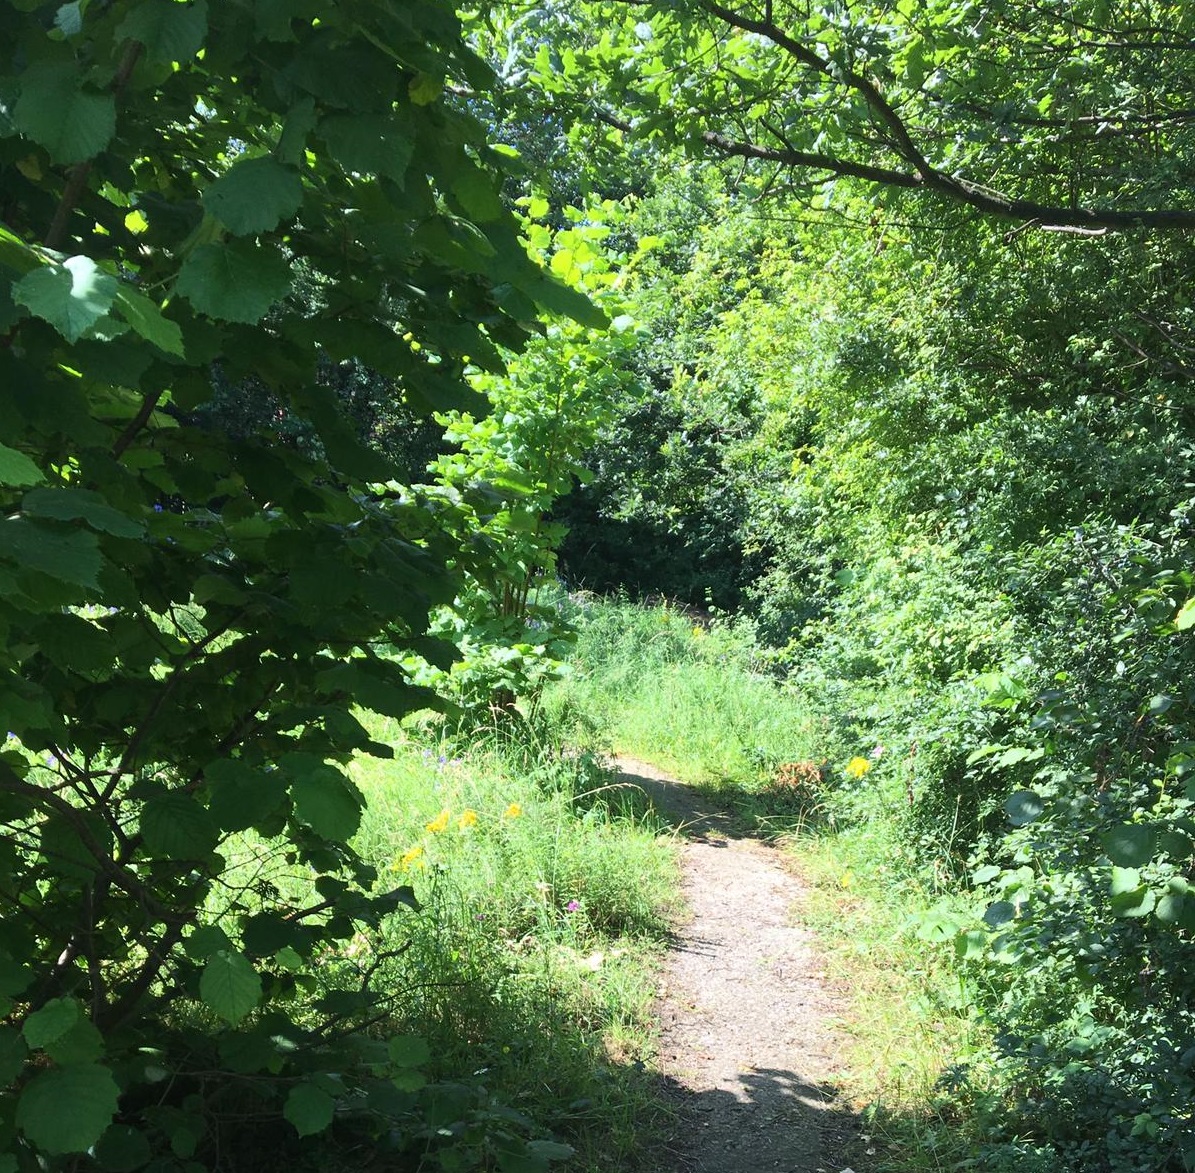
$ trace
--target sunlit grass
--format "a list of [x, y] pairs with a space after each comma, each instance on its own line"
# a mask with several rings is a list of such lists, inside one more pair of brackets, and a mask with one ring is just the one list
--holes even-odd
[[[759, 667], [749, 637], [716, 625], [708, 630], [674, 609], [615, 603], [592, 603], [583, 614], [575, 674], [548, 701], [590, 715], [610, 745], [718, 790], [739, 816], [745, 831], [781, 841], [808, 886], [797, 914], [815, 933], [828, 985], [841, 996], [843, 1049], [840, 1079], [846, 1097], [864, 1117], [872, 1161], [890, 1171], [952, 1170], [972, 1155], [985, 1092], [982, 1072], [961, 1067], [981, 1050], [983, 1028], [969, 1008], [974, 1002], [946, 947], [918, 937], [919, 919], [941, 899], [941, 886], [925, 875], [901, 828], [903, 792], [875, 763], [874, 746], [843, 743], [838, 723], [800, 692], [781, 686]], [[802, 763], [789, 774], [809, 777], [808, 789], [777, 790], [786, 763]]]
[[666, 940], [677, 887], [674, 849], [652, 821], [586, 795], [594, 779], [576, 776], [577, 762], [559, 754], [554, 773], [512, 768], [511, 755], [475, 750], [468, 753], [406, 741], [395, 727], [378, 724], [373, 735], [396, 744], [395, 759], [362, 759], [353, 769], [368, 806], [355, 846], [380, 870], [385, 885], [411, 884], [423, 909], [396, 917], [390, 939], [378, 945], [405, 951], [380, 972], [399, 989], [397, 1013], [432, 1045], [440, 1079], [480, 1079], [502, 1102], [569, 1140], [578, 1149], [577, 1168], [635, 1169], [635, 1153], [660, 1110], [643, 1069], [655, 1046], [650, 1014], [658, 964]]
[[750, 635], [721, 622], [710, 624], [669, 606], [644, 607], [622, 601], [586, 604], [579, 617], [580, 634], [571, 676], [550, 691], [545, 702], [549, 710], [583, 713], [613, 750], [647, 758], [690, 781], [750, 787], [767, 778], [778, 764], [810, 756], [818, 734], [819, 722], [798, 693], [785, 689], [756, 660]]

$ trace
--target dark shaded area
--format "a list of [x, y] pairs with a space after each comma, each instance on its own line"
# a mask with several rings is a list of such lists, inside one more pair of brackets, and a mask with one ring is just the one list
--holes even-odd
[[644, 1168], [666, 1173], [805, 1173], [822, 1168], [836, 1172], [848, 1165], [862, 1173], [866, 1142], [862, 1138], [860, 1116], [838, 1100], [835, 1087], [811, 1081], [791, 1070], [761, 1069], [742, 1073], [739, 1089], [695, 1092], [665, 1076], [659, 1079], [659, 1094], [675, 1113], [675, 1138], [660, 1147]]
[[743, 556], [740, 546], [726, 535], [695, 535], [685, 529], [674, 529], [641, 517], [620, 518], [604, 515], [600, 506], [578, 490], [558, 504], [553, 515], [570, 527], [558, 551], [558, 569], [563, 580], [573, 587], [601, 594], [623, 592], [638, 600], [657, 594], [692, 605], [731, 610], [741, 601]]

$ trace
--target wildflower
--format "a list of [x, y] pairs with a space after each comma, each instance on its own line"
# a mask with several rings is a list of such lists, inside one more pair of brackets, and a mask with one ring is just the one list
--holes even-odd
[[565, 909], [566, 912], [575, 912], [581, 908], [579, 901], [572, 899], [566, 904]]
[[694, 625], [692, 628], [692, 634], [693, 638], [699, 640], [704, 638], [707, 634], [706, 630], [701, 625]]
[[503, 813], [503, 818], [517, 818], [521, 816], [523, 812], [521, 805], [516, 802], [511, 802]]
[[851, 759], [846, 766], [845, 771], [849, 776], [856, 779], [860, 779], [869, 772], [872, 766], [872, 762], [867, 758], [856, 756]]
[[424, 851], [423, 845], [416, 845], [408, 850], [399, 860], [393, 870], [406, 871], [414, 869], [421, 869], [426, 866], [423, 859]]
[[478, 820], [478, 816], [475, 810], [471, 809], [465, 809], [459, 818], [458, 823], [460, 829], [464, 830], [477, 824]]
[[452, 814], [448, 808], [444, 808], [434, 820], [426, 824], [426, 831], [434, 834], [442, 832], [447, 828]]

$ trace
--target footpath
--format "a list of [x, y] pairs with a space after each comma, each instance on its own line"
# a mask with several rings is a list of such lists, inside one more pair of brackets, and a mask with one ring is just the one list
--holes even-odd
[[837, 1002], [821, 971], [810, 933], [793, 918], [803, 893], [800, 880], [785, 868], [779, 851], [755, 839], [736, 835], [726, 813], [708, 807], [696, 792], [646, 763], [619, 757], [620, 780], [642, 788], [682, 841], [683, 895], [688, 917], [678, 928], [659, 994], [660, 1046], [658, 1068], [679, 1119], [668, 1173], [845, 1173], [848, 1152], [858, 1149], [859, 1121], [835, 1096]]

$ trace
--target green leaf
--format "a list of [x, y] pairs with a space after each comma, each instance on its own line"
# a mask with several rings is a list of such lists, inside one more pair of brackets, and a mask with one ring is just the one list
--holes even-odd
[[1168, 885], [1167, 889], [1157, 902], [1156, 913], [1157, 919], [1164, 923], [1180, 923], [1184, 918], [1184, 914], [1189, 913], [1189, 888], [1180, 877], [1177, 884], [1173, 879]]
[[1133, 918], [1144, 916], [1153, 911], [1156, 901], [1155, 893], [1146, 885], [1141, 883], [1140, 874], [1137, 869], [1114, 866], [1111, 870], [1110, 892], [1112, 913], [1117, 916]]
[[64, 488], [42, 488], [33, 490], [25, 495], [21, 504], [22, 511], [31, 516], [54, 519], [62, 521], [83, 520], [93, 529], [119, 537], [136, 539], [144, 536], [145, 526], [106, 504], [98, 494], [84, 489]]
[[105, 1132], [95, 1147], [95, 1157], [101, 1168], [108, 1173], [132, 1173], [149, 1163], [153, 1155], [149, 1140], [143, 1132], [129, 1125], [113, 1124]]
[[1141, 885], [1134, 889], [1113, 895], [1111, 902], [1112, 910], [1115, 916], [1133, 918], [1146, 916], [1154, 909], [1156, 901], [1155, 893], [1146, 885]]
[[0, 1087], [6, 1086], [16, 1079], [24, 1068], [28, 1050], [21, 1033], [12, 1027], [4, 1026], [0, 1028]]
[[187, 259], [181, 267], [176, 285], [177, 292], [189, 300], [196, 309], [212, 318], [255, 325], [290, 289], [292, 278], [291, 266], [278, 250], [269, 246], [259, 246], [248, 240], [237, 240], [229, 243], [211, 243], [200, 246]]
[[106, 315], [114, 303], [120, 284], [115, 277], [101, 271], [92, 259], [82, 256], [68, 258], [64, 263], [44, 266], [25, 275], [13, 287], [14, 300], [25, 306], [35, 315], [47, 321], [70, 342], [75, 342]]
[[319, 131], [333, 159], [348, 173], [376, 174], [402, 185], [414, 150], [414, 139], [409, 127], [392, 115], [335, 116], [325, 119], [320, 123]]
[[31, 1049], [44, 1049], [64, 1035], [84, 1017], [79, 1002], [72, 998], [56, 998], [50, 1000], [27, 1017], [21, 1030], [26, 1043]]
[[203, 771], [210, 789], [209, 811], [220, 828], [226, 831], [242, 831], [257, 826], [278, 813], [285, 803], [287, 797], [285, 780], [279, 771], [270, 772], [263, 769], [254, 769], [237, 760], [220, 760], [208, 764]]
[[184, 860], [197, 860], [205, 858], [213, 851], [220, 838], [220, 829], [207, 810], [190, 795], [174, 792], [151, 797], [143, 806], [140, 819], [140, 829], [147, 850], [156, 857]]
[[957, 934], [954, 943], [956, 957], [961, 960], [975, 960], [984, 957], [987, 951], [988, 935], [981, 930], [971, 930]]
[[1016, 916], [1016, 906], [1010, 901], [998, 901], [989, 905], [985, 911], [983, 917], [984, 922], [994, 929], [1014, 920]]
[[535, 1156], [551, 1161], [568, 1159], [575, 1155], [575, 1150], [572, 1146], [548, 1140], [532, 1140], [526, 1143], [528, 1152]]
[[185, 357], [181, 327], [176, 323], [166, 318], [155, 303], [125, 283], [120, 283], [115, 297], [116, 305], [125, 321], [139, 335], [168, 354]]
[[426, 106], [436, 101], [443, 92], [443, 80], [427, 74], [420, 74], [411, 80], [408, 87], [408, 93], [412, 103], [418, 106]]
[[496, 220], [503, 214], [503, 205], [490, 175], [475, 166], [458, 171], [452, 178], [451, 188], [467, 215], [473, 220], [480, 223]]
[[397, 1089], [404, 1092], [415, 1092], [426, 1086], [428, 1081], [426, 1075], [416, 1069], [402, 1069], [393, 1073], [390, 1082]]
[[1184, 861], [1195, 849], [1195, 844], [1190, 837], [1177, 831], [1169, 830], [1164, 830], [1159, 834], [1158, 847], [1176, 861]]
[[296, 1129], [301, 1138], [324, 1131], [332, 1121], [335, 1108], [335, 1099], [310, 1081], [296, 1085], [288, 1094], [283, 1110], [283, 1115]]
[[1123, 824], [1106, 832], [1100, 836], [1101, 843], [1113, 864], [1127, 868], [1136, 868], [1144, 866], [1152, 859], [1157, 849], [1158, 838], [1155, 828], [1140, 824]]
[[0, 558], [38, 571], [58, 580], [86, 588], [96, 588], [101, 561], [95, 534], [81, 530], [64, 534], [33, 521], [18, 517], [0, 523]]
[[22, 453], [0, 443], [0, 485], [24, 487], [23, 486], [39, 484], [45, 480], [44, 475], [34, 462]]
[[68, 62], [45, 61], [32, 64], [21, 77], [21, 93], [12, 114], [13, 121], [19, 130], [46, 149], [55, 163], [66, 164], [81, 162], [92, 158], [106, 147], [114, 134], [116, 122], [115, 100], [113, 96], [83, 89], [76, 68]]
[[193, 0], [189, 3], [180, 3], [176, 0], [144, 0], [133, 8], [117, 29], [117, 38], [134, 40], [142, 43], [144, 53], [149, 60], [161, 64], [176, 62], [185, 63], [194, 58], [203, 46], [208, 26], [208, 12], [206, 0]]
[[[336, 842], [346, 842], [356, 831], [360, 823], [361, 807], [359, 797], [350, 789], [351, 783], [336, 769], [323, 763], [298, 765], [291, 787], [296, 816], [323, 837]], [[292, 769], [296, 769], [294, 761], [303, 755], [288, 755]], [[286, 767], [288, 763], [285, 758], [282, 763]]]
[[1181, 607], [1174, 618], [1174, 623], [1176, 631], [1185, 631], [1195, 625], [1195, 598], [1187, 600]]
[[35, 1146], [50, 1155], [85, 1152], [97, 1141], [111, 1122], [118, 1104], [119, 1091], [111, 1072], [99, 1064], [81, 1064], [45, 1071], [34, 1077], [21, 1093], [16, 1112], [16, 1125]]
[[79, 1020], [64, 1034], [44, 1047], [45, 1052], [57, 1063], [65, 1065], [91, 1063], [103, 1057], [105, 1050], [104, 1039], [95, 1025], [85, 1016], [80, 1016]]
[[69, 38], [78, 35], [82, 30], [83, 25], [82, 14], [82, 0], [73, 0], [73, 2], [62, 4], [56, 12], [54, 23], [56, 28]]
[[431, 1049], [424, 1038], [414, 1035], [399, 1035], [391, 1038], [387, 1044], [390, 1061], [397, 1066], [406, 1068], [426, 1065], [431, 1059]]
[[210, 958], [201, 975], [199, 988], [202, 1001], [220, 1017], [235, 1025], [259, 1004], [262, 993], [261, 978], [247, 959], [239, 953], [221, 949]]
[[1004, 802], [1004, 809], [1011, 823], [1015, 826], [1021, 826], [1029, 824], [1037, 819], [1044, 813], [1045, 805], [1040, 795], [1033, 791], [1023, 790], [1013, 794]]
[[221, 950], [232, 951], [233, 945], [227, 933], [218, 925], [209, 924], [197, 927], [185, 940], [184, 947], [187, 956], [195, 960], [205, 960]]
[[297, 170], [268, 156], [238, 161], [223, 175], [208, 187], [203, 195], [203, 206], [236, 236], [255, 235], [269, 231], [285, 220], [292, 218], [301, 205], [303, 197], [302, 183]]

